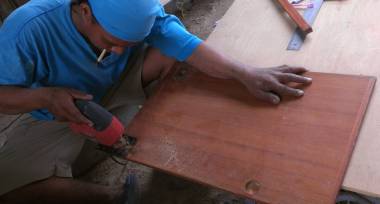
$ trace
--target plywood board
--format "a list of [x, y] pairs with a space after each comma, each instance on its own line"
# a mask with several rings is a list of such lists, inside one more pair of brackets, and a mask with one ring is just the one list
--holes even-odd
[[314, 79], [314, 85], [306, 87], [306, 95], [298, 100], [284, 97], [284, 102], [278, 106], [269, 105], [258, 101], [241, 85], [234, 81], [216, 79], [197, 73], [191, 73], [186, 77], [176, 81], [175, 77], [168, 77], [154, 96], [150, 98], [128, 128], [127, 134], [137, 137], [138, 141], [133, 153], [129, 155], [128, 159], [183, 177], [268, 203], [275, 204], [307, 204], [333, 203], [342, 181], [374, 83], [374, 78], [315, 73], [309, 73]]
[[[363, 1], [354, 0], [340, 1], [325, 1], [323, 6], [313, 26], [314, 32], [308, 35], [307, 39], [300, 51], [285, 51], [294, 28], [279, 10], [274, 2], [269, 0], [235, 0], [234, 4], [219, 23], [215, 30], [208, 39], [208, 43], [216, 49], [238, 60], [251, 65], [260, 67], [275, 66], [283, 64], [303, 66], [313, 71], [349, 74], [362, 74], [380, 77], [380, 27], [378, 21], [380, 17], [380, 1], [375, 0]], [[359, 137], [347, 174], [344, 179], [343, 188], [370, 195], [380, 196], [380, 93], [376, 88]]]

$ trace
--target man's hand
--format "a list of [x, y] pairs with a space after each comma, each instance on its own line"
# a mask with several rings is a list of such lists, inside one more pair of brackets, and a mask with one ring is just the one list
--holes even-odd
[[61, 88], [47, 88], [48, 92], [47, 109], [55, 116], [58, 121], [67, 121], [77, 123], [84, 123], [92, 126], [92, 122], [87, 119], [79, 110], [75, 105], [74, 102], [75, 99], [91, 100], [92, 96], [73, 89]]
[[278, 104], [281, 100], [282, 96], [291, 96], [300, 97], [305, 93], [301, 90], [292, 88], [286, 85], [286, 83], [294, 82], [304, 84], [310, 84], [313, 79], [306, 77], [298, 75], [308, 71], [304, 68], [284, 66], [269, 68], [259, 69], [261, 68], [249, 68], [239, 76], [236, 78], [241, 81], [254, 96], [261, 100], [274, 104]]
[[30, 88], [24, 88], [13, 86], [0, 86], [0, 98], [3, 100], [0, 100], [0, 113], [13, 115], [14, 114], [27, 113], [37, 109], [48, 109], [58, 120], [63, 121], [68, 121], [76, 123], [84, 123], [92, 125], [91, 121], [90, 121], [84, 116], [80, 112], [74, 103], [75, 99], [91, 100], [92, 96], [81, 92], [76, 90], [64, 88], [52, 87], [45, 87], [32, 89]]
[[186, 62], [211, 76], [227, 79], [231, 79], [232, 78], [238, 80], [244, 84], [253, 95], [260, 99], [276, 105], [281, 101], [281, 96], [289, 95], [298, 97], [303, 95], [303, 91], [289, 87], [286, 84], [290, 82], [294, 82], [303, 84], [307, 84], [311, 83], [312, 79], [298, 75], [308, 70], [301, 68], [296, 68], [287, 66], [283, 66], [270, 68], [256, 68], [250, 67], [241, 63], [214, 50], [203, 42], [188, 59]]

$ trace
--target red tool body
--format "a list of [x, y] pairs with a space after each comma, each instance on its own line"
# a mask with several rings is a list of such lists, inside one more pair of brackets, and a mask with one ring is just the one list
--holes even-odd
[[78, 100], [75, 103], [78, 108], [82, 113], [85, 116], [93, 123], [92, 127], [86, 124], [76, 124], [74, 123], [70, 124], [71, 129], [75, 132], [89, 137], [95, 139], [99, 143], [107, 146], [111, 146], [119, 141], [123, 135], [124, 131], [124, 127], [118, 119], [105, 109], [103, 107], [92, 101]]
[[127, 153], [128, 147], [135, 144], [136, 139], [131, 137], [125, 137], [124, 132], [125, 128], [118, 118], [114, 116], [108, 111], [104, 108], [98, 104], [92, 101], [80, 100], [76, 100], [75, 103], [78, 108], [84, 116], [88, 118], [93, 124], [93, 127], [86, 124], [79, 124], [71, 123], [70, 128], [76, 133], [84, 135], [88, 137], [101, 145], [103, 145], [102, 149], [108, 152], [113, 153], [125, 155]]

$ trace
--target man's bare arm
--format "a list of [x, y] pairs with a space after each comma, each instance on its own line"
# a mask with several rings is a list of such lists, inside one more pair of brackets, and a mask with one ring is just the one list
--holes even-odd
[[289, 87], [285, 84], [289, 82], [295, 82], [305, 84], [311, 83], [312, 79], [298, 75], [307, 71], [305, 68], [297, 67], [282, 66], [270, 68], [258, 68], [249, 66], [236, 61], [214, 50], [204, 43], [203, 42], [189, 58], [188, 58], [187, 63], [212, 76], [222, 78], [236, 79], [245, 85], [250, 92], [258, 98], [271, 103], [276, 104], [280, 102], [280, 96], [289, 95], [298, 97], [303, 95], [303, 91]]
[[91, 100], [92, 96], [72, 89], [60, 88], [40, 88], [34, 89], [17, 87], [13, 86], [0, 86], [0, 113], [12, 115], [13, 114], [27, 113], [37, 109], [48, 109], [58, 120], [63, 121], [69, 121], [77, 123], [86, 123], [91, 124], [91, 122], [83, 116], [75, 106], [74, 99], [78, 99]]
[[4, 114], [10, 114], [8, 115], [31, 112], [36, 109], [40, 109], [46, 107], [47, 107], [48, 95], [47, 89], [43, 88], [37, 89], [33, 89], [23, 88], [11, 86], [0, 86], [0, 99], [1, 97], [0, 106], [0, 112]]

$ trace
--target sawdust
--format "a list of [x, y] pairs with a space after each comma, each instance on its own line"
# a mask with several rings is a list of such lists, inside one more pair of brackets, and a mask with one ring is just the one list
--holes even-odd
[[162, 147], [159, 148], [163, 149], [159, 152], [165, 152], [168, 158], [164, 165], [164, 167], [173, 166], [177, 166], [178, 159], [177, 157], [177, 153], [176, 144], [166, 135], [165, 135]]

